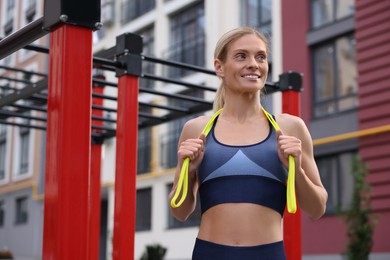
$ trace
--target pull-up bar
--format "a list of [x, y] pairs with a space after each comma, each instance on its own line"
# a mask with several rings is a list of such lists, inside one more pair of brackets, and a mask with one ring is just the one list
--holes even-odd
[[[92, 32], [100, 23], [100, 1], [96, 0], [79, 1], [75, 0], [46, 0], [44, 16], [21, 30], [7, 37], [0, 42], [0, 58], [6, 57], [13, 52], [27, 45], [50, 31], [50, 47], [48, 52], [50, 61], [49, 74], [41, 83], [0, 99], [0, 107], [11, 105], [25, 110], [28, 105], [14, 104], [19, 99], [38, 96], [40, 102], [47, 101], [47, 131], [45, 197], [43, 252], [43, 259], [97, 259], [99, 243], [98, 235], [100, 211], [100, 164], [101, 152], [98, 145], [91, 148], [91, 127], [98, 129], [94, 134], [98, 134], [105, 129], [101, 123], [103, 104], [94, 99], [108, 98], [100, 90], [92, 92], [93, 81], [92, 76], [93, 61], [100, 60], [103, 68], [115, 70], [118, 78], [117, 119], [116, 134], [116, 160], [113, 256], [115, 260], [134, 259], [135, 207], [137, 160], [137, 129], [143, 125], [138, 122], [141, 115], [138, 111], [138, 94], [142, 91], [171, 98], [190, 100], [197, 105], [185, 109], [168, 106], [160, 106], [160, 108], [174, 111], [163, 118], [151, 118], [144, 126], [153, 125], [193, 113], [205, 111], [211, 109], [211, 103], [177, 94], [164, 93], [140, 88], [138, 82], [140, 77], [176, 84], [183, 83], [179, 81], [142, 73], [142, 60], [159, 62], [165, 65], [188, 67], [201, 73], [212, 74], [194, 66], [160, 60], [142, 55], [142, 39], [138, 35], [125, 34], [118, 37], [116, 47], [116, 62], [92, 57]], [[288, 103], [289, 107], [283, 106], [283, 111], [299, 115], [298, 96], [302, 83], [301, 75], [294, 72], [288, 72], [281, 75], [278, 83], [268, 84], [270, 92], [283, 91], [283, 104]], [[296, 218], [285, 229], [285, 240], [287, 255], [293, 256], [289, 252], [290, 248], [300, 248], [300, 219]], [[214, 90], [188, 83], [186, 87], [209, 91]], [[38, 93], [44, 89], [44, 80], [47, 80], [48, 90], [47, 96]], [[104, 80], [98, 79], [94, 83], [103, 86]], [[300, 254], [295, 254], [291, 259], [300, 259]], [[3, 116], [17, 116], [6, 112]], [[78, 66], [73, 66], [76, 57]], [[93, 116], [90, 108], [95, 108]]]

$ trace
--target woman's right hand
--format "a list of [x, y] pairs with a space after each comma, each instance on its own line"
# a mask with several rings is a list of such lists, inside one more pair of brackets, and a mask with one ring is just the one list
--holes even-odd
[[190, 160], [189, 169], [189, 173], [190, 175], [194, 174], [202, 161], [204, 153], [205, 147], [205, 143], [206, 139], [204, 134], [200, 134], [202, 135], [198, 138], [194, 139], [187, 139], [182, 142], [179, 147], [178, 152], [178, 159], [181, 160], [181, 164], [184, 160], [187, 156]]

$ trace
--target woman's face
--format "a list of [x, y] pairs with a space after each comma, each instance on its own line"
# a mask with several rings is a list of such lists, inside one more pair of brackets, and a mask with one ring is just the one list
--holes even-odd
[[223, 80], [225, 87], [239, 91], [248, 92], [254, 92], [262, 89], [266, 81], [268, 72], [267, 51], [266, 45], [260, 38], [253, 34], [249, 34], [241, 37], [230, 44], [225, 62], [221, 62], [220, 60], [216, 59], [214, 63], [217, 75]]

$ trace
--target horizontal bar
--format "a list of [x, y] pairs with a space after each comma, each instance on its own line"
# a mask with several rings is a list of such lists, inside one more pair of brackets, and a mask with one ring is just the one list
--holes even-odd
[[27, 74], [36, 75], [44, 77], [47, 77], [47, 74], [37, 72], [33, 71], [29, 71], [18, 68], [11, 67], [2, 65], [0, 65], [0, 69], [10, 70], [12, 71], [21, 72]]
[[10, 105], [15, 102], [19, 100], [24, 99], [31, 98], [32, 95], [41, 91], [47, 88], [47, 78], [41, 80], [36, 83], [29, 85], [25, 87], [19, 91], [8, 95], [0, 99], [0, 108], [7, 105]]
[[165, 110], [174, 111], [188, 114], [189, 112], [190, 114], [190, 110], [182, 107], [174, 106], [165, 105], [161, 105], [139, 101], [139, 105], [148, 107], [157, 108]]
[[144, 88], [140, 88], [140, 92], [143, 92], [156, 95], [178, 99], [190, 101], [198, 103], [208, 104], [212, 104], [213, 103], [200, 98], [196, 98], [183, 95], [179, 94], [172, 94], [164, 92], [157, 91], [149, 89]]
[[8, 117], [15, 117], [22, 118], [30, 120], [45, 121], [46, 121], [46, 118], [32, 116], [23, 114], [24, 113], [19, 113], [7, 110], [0, 109], [0, 116], [2, 115]]
[[145, 55], [141, 55], [144, 60], [162, 64], [176, 67], [185, 68], [195, 71], [204, 73], [212, 75], [216, 75], [215, 71], [206, 69], [202, 67], [179, 62], [172, 61], [160, 59], [158, 58]]
[[105, 65], [111, 66], [115, 68], [117, 68], [121, 67], [121, 63], [116, 61], [114, 61], [107, 59], [99, 57], [95, 57], [97, 56], [93, 57], [93, 62], [94, 64]]
[[96, 116], [92, 115], [92, 120], [107, 122], [112, 123], [116, 123], [116, 120], [115, 119], [111, 119], [109, 118]]
[[92, 105], [92, 109], [101, 110], [105, 111], [112, 112], [116, 113], [117, 111], [116, 109], [104, 107], [96, 105]]
[[30, 105], [15, 104], [11, 104], [10, 106], [21, 109], [22, 110], [32, 110], [36, 111], [45, 112], [45, 113], [47, 112], [47, 108], [45, 107], [41, 107]]
[[43, 26], [43, 22], [44, 18], [42, 17], [35, 20], [18, 30], [4, 38], [0, 42], [0, 60], [31, 43], [49, 33], [42, 30]]
[[363, 130], [356, 131], [337, 135], [332, 136], [313, 140], [313, 146], [321, 145], [326, 144], [343, 141], [346, 140], [356, 138], [383, 133], [386, 132], [390, 132], [390, 124], [382, 126], [376, 127], [375, 127]]
[[14, 82], [22, 83], [27, 84], [35, 84], [32, 82], [27, 80], [23, 80], [9, 77], [4, 76], [0, 76], [0, 79], [6, 80]]
[[211, 91], [216, 92], [216, 89], [212, 87], [210, 87], [194, 84], [182, 81], [171, 79], [163, 77], [155, 76], [151, 74], [144, 73], [142, 76], [145, 78], [160, 81], [184, 86], [191, 87], [208, 91]]
[[93, 78], [92, 82], [95, 84], [106, 86], [117, 87], [117, 84], [112, 82], [109, 82], [104, 80]]
[[22, 127], [31, 128], [42, 130], [46, 130], [46, 127], [44, 126], [39, 126], [28, 124], [27, 124], [12, 122], [0, 119], [0, 124], [2, 124], [6, 125]]

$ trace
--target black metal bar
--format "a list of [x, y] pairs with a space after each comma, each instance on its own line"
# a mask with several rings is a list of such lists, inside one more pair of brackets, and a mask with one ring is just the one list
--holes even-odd
[[0, 110], [0, 117], [4, 117], [8, 118], [9, 117], [15, 117], [22, 118], [30, 120], [43, 121], [45, 122], [46, 120], [46, 118], [31, 116], [32, 115], [27, 115], [25, 114], [12, 111], [1, 109]]
[[27, 74], [36, 75], [44, 77], [48, 77], [47, 76], [46, 74], [32, 71], [29, 71], [17, 68], [1, 65], [0, 64], [0, 69], [3, 69], [12, 71], [21, 72]]
[[105, 111], [112, 112], [116, 113], [117, 111], [116, 109], [104, 107], [96, 105], [92, 105], [92, 109], [100, 110]]
[[92, 93], [92, 97], [97, 98], [105, 99], [115, 101], [117, 101], [117, 98], [115, 97], [102, 94], [96, 93]]
[[93, 120], [107, 122], [112, 123], [116, 123], [116, 120], [105, 117], [94, 116], [93, 114], [92, 119]]
[[37, 93], [47, 88], [47, 78], [46, 78], [39, 81], [35, 84], [27, 86], [15, 93], [10, 94], [0, 99], [0, 108], [7, 105], [10, 105], [15, 102], [21, 99], [25, 99], [30, 98], [35, 94], [37, 95], [34, 96], [38, 97], [39, 95]]
[[110, 66], [114, 68], [122, 66], [121, 65], [121, 63], [116, 61], [114, 61], [107, 59], [99, 57], [94, 56], [93, 59], [93, 63], [101, 65], [105, 65]]
[[30, 105], [15, 104], [11, 104], [10, 106], [23, 110], [32, 110], [36, 111], [45, 112], [45, 113], [47, 112], [47, 108], [41, 107]]
[[17, 31], [4, 38], [0, 42], [0, 60], [8, 56], [18, 50], [22, 48], [49, 33], [42, 30], [43, 26], [43, 17], [33, 21]]
[[116, 132], [116, 130], [108, 127], [95, 125], [92, 125], [91, 128], [94, 129], [103, 130], [112, 132]]
[[42, 53], [49, 54], [49, 48], [42, 46], [34, 44], [30, 44], [26, 46], [25, 45], [24, 49], [38, 52]]
[[197, 66], [184, 63], [166, 60], [161, 59], [145, 55], [141, 55], [144, 60], [162, 64], [176, 67], [185, 68], [195, 71], [204, 73], [212, 75], [216, 75], [215, 71], [207, 69]]
[[204, 100], [205, 99], [200, 98], [190, 97], [185, 95], [177, 94], [172, 94], [164, 92], [158, 91], [153, 90], [144, 88], [140, 88], [140, 92], [143, 92], [156, 95], [178, 99], [189, 101], [192, 101], [198, 103], [208, 104], [212, 104], [212, 102]]
[[139, 101], [139, 105], [148, 107], [157, 108], [165, 110], [174, 111], [182, 113], [186, 113], [186, 114], [190, 113], [190, 110], [186, 108], [174, 106], [165, 105], [161, 105]]
[[33, 128], [41, 130], [46, 130], [46, 127], [42, 126], [38, 126], [29, 124], [25, 124], [21, 123], [11, 122], [4, 120], [0, 119], [0, 124], [15, 126], [21, 127], [32, 128]]
[[104, 86], [118, 87], [117, 86], [117, 84], [112, 82], [110, 82], [103, 80], [95, 78], [92, 79], [94, 80], [92, 80], [94, 84], [98, 84]]
[[0, 79], [2, 79], [10, 81], [22, 83], [27, 84], [34, 84], [31, 81], [18, 79], [4, 76], [0, 76]]
[[151, 119], [162, 121], [166, 119], [163, 119], [166, 117], [161, 117], [154, 115], [153, 115], [149, 113], [144, 112], [140, 112], [138, 113], [139, 117], [141, 117]]
[[174, 84], [181, 85], [194, 88], [200, 89], [208, 91], [212, 91], [215, 92], [216, 90], [215, 88], [211, 87], [204, 86], [190, 83], [182, 81], [172, 79], [156, 76], [149, 74], [146, 73], [141, 76], [148, 79], [150, 79], [165, 82]]

